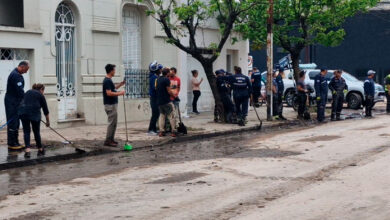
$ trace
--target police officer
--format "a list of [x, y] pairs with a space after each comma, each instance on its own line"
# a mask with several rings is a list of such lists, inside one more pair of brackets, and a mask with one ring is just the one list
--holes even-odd
[[297, 92], [298, 110], [298, 114], [297, 118], [300, 119], [304, 119], [304, 113], [306, 108], [307, 94], [307, 88], [305, 82], [305, 71], [301, 70], [299, 74], [299, 79], [297, 82]]
[[246, 117], [248, 113], [249, 98], [251, 93], [252, 93], [252, 86], [250, 81], [248, 77], [242, 74], [242, 72], [241, 68], [236, 66], [235, 68], [234, 66], [235, 75], [231, 76], [230, 79], [230, 85], [232, 85], [234, 102], [236, 107], [236, 111], [238, 119], [238, 124], [241, 126], [245, 126]]
[[217, 87], [221, 98], [222, 104], [223, 102], [225, 116], [226, 122], [231, 123], [232, 123], [232, 116], [234, 109], [230, 94], [230, 90], [228, 82], [227, 83], [228, 79], [226, 75], [225, 77], [225, 71], [222, 69], [218, 70], [215, 73], [217, 77]]
[[336, 70], [334, 74], [335, 75], [331, 80], [328, 87], [332, 92], [332, 100], [333, 98], [332, 105], [332, 110], [331, 119], [332, 121], [339, 120], [340, 120], [340, 117], [344, 101], [344, 93], [346, 93], [348, 89], [348, 87], [345, 80], [341, 75], [342, 75], [342, 70]]
[[327, 101], [328, 91], [328, 81], [326, 78], [327, 73], [327, 69], [326, 68], [322, 68], [320, 74], [316, 75], [314, 79], [315, 83], [314, 84], [316, 94], [317, 108], [317, 118], [318, 122], [323, 122], [325, 118], [325, 109]]
[[386, 110], [387, 114], [390, 114], [390, 74], [388, 74], [385, 79], [385, 89], [386, 95], [387, 105]]
[[258, 67], [254, 67], [253, 69], [253, 73], [251, 75], [251, 80], [253, 92], [252, 93], [253, 103], [255, 107], [260, 107], [259, 103], [259, 98], [261, 94], [261, 78], [262, 78], [261, 74], [257, 68]]
[[375, 83], [373, 79], [375, 75], [376, 72], [372, 70], [369, 70], [367, 73], [367, 78], [364, 82], [364, 89], [366, 104], [366, 113], [365, 117], [370, 118], [372, 117], [372, 108], [374, 103], [375, 89]]
[[276, 71], [273, 71], [272, 77], [273, 75], [272, 82], [272, 93], [273, 97], [272, 102], [273, 107], [272, 110], [272, 116], [273, 116], [275, 120], [279, 120], [278, 112], [278, 87], [276, 79], [277, 73]]
[[18, 67], [13, 70], [10, 74], [8, 78], [7, 85], [7, 89], [4, 102], [5, 102], [6, 118], [7, 118], [8, 126], [7, 125], [8, 148], [12, 150], [17, 150], [22, 148], [18, 140], [18, 130], [20, 123], [18, 114], [18, 110], [19, 106], [23, 99], [24, 95], [24, 85], [25, 83], [22, 74], [25, 74], [29, 69], [29, 64], [26, 60], [19, 63]]
[[280, 67], [278, 71], [278, 74], [275, 79], [277, 87], [277, 107], [278, 115], [277, 119], [282, 120], [287, 120], [283, 115], [283, 102], [284, 84], [283, 80], [284, 74], [284, 68]]

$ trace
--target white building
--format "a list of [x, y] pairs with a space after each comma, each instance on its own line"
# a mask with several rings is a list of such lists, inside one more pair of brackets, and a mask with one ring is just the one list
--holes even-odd
[[[136, 0], [0, 0], [0, 123], [5, 121], [4, 105], [3, 101], [6, 87], [6, 81], [11, 70], [16, 67], [20, 60], [29, 60], [31, 64], [30, 72], [25, 76], [26, 82], [25, 90], [29, 89], [33, 83], [44, 83], [46, 87], [46, 98], [48, 102], [52, 124], [58, 127], [70, 126], [75, 123], [98, 124], [107, 123], [103, 105], [101, 84], [105, 74], [104, 66], [108, 63], [117, 64], [117, 75], [113, 81], [118, 82], [123, 79], [125, 68], [137, 69], [136, 73], [145, 72], [130, 80], [127, 89], [129, 96], [126, 101], [130, 121], [143, 120], [150, 117], [149, 101], [146, 89], [148, 73], [139, 69], [147, 70], [149, 62], [155, 60], [169, 67], [176, 66], [182, 80], [181, 105], [184, 112], [192, 99], [192, 93], [190, 83], [190, 70], [198, 69], [201, 77], [206, 78], [201, 65], [194, 59], [175, 47], [165, 43], [165, 35], [160, 26], [152, 17], [146, 16], [146, 10], [154, 7], [147, 0], [140, 3]], [[234, 65], [239, 65], [246, 71], [249, 46], [247, 40], [232, 45], [228, 41], [219, 58], [215, 63], [215, 68], [223, 68], [231, 70]], [[210, 86], [206, 82], [202, 84], [202, 95], [199, 101], [200, 111], [212, 110], [214, 106]], [[218, 39], [219, 35], [218, 30], [211, 28], [204, 28], [201, 37], [205, 46]], [[120, 121], [123, 121], [123, 111], [120, 111]]]

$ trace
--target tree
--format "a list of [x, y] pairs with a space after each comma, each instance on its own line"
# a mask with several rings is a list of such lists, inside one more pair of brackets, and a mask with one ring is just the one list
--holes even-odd
[[[201, 0], [188, 0], [184, 1], [168, 0], [152, 0], [156, 8], [147, 12], [151, 16], [160, 23], [167, 37], [167, 42], [174, 45], [183, 51], [189, 54], [200, 62], [205, 72], [213, 94], [219, 118], [224, 121], [224, 110], [216, 84], [216, 78], [213, 72], [213, 64], [220, 54], [232, 31], [235, 24], [243, 21], [241, 15], [255, 5], [255, 0], [211, 0], [207, 1]], [[213, 42], [205, 48], [201, 46], [200, 39], [197, 39], [197, 31], [209, 23], [217, 23], [217, 27], [220, 35], [218, 42]], [[188, 38], [188, 44], [182, 40]], [[233, 38], [233, 43], [239, 39]]]
[[[315, 44], [320, 44], [324, 46], [338, 46], [343, 40], [345, 35], [345, 31], [342, 26], [346, 18], [354, 16], [357, 13], [366, 11], [377, 4], [380, 0], [274, 0], [274, 22], [273, 26], [274, 36], [274, 42], [291, 54], [292, 65], [294, 70], [294, 77], [297, 81], [299, 72], [299, 59], [301, 51], [307, 46]], [[261, 48], [266, 42], [267, 27], [266, 22], [268, 16], [267, 12], [268, 6], [259, 4], [254, 7], [248, 13], [248, 22], [238, 26], [238, 30], [243, 33], [245, 37], [249, 38], [252, 42], [252, 46], [256, 48]]]

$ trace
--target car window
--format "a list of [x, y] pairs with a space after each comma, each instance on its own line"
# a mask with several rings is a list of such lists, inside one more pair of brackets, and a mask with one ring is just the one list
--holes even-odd
[[319, 71], [310, 71], [309, 74], [309, 78], [312, 80], [314, 80], [315, 76], [316, 76], [321, 72]]
[[327, 80], [331, 80], [333, 78], [334, 74], [334, 72], [332, 71], [328, 71], [327, 75], [325, 77]]
[[342, 77], [347, 81], [355, 82], [360, 81], [352, 75], [348, 73], [344, 72], [343, 71]]

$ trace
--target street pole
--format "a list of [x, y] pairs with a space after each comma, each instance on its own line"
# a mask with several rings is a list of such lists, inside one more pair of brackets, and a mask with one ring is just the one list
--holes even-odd
[[272, 84], [273, 76], [272, 78], [273, 70], [273, 34], [272, 30], [273, 20], [273, 0], [269, 0], [269, 7], [268, 12], [269, 16], [267, 20], [267, 83], [266, 87], [267, 95], [267, 119], [268, 121], [272, 121], [272, 115], [273, 109], [272, 102], [273, 104]]

